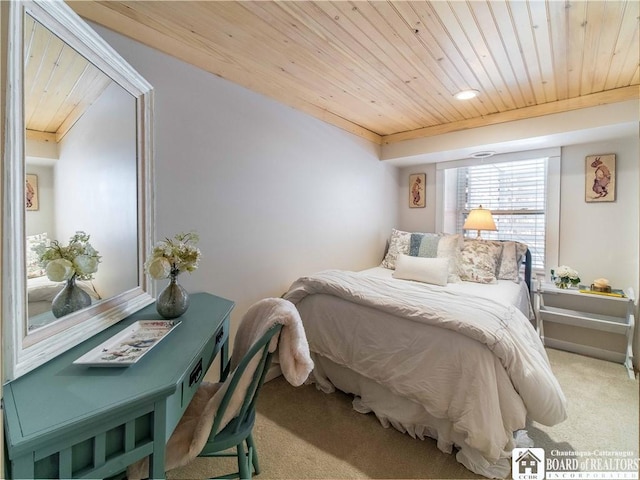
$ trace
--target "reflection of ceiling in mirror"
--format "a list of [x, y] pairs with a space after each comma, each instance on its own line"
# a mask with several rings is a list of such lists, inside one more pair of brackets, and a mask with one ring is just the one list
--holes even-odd
[[44, 139], [48, 137], [57, 142], [63, 137], [86, 110], [101, 94], [111, 81], [107, 76], [30, 16], [25, 15], [25, 68], [24, 72], [25, 92], [25, 124], [28, 136]]

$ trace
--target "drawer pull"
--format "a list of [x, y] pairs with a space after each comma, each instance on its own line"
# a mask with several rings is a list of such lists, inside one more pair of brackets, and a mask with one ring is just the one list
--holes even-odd
[[202, 375], [203, 371], [202, 364], [202, 357], [198, 362], [197, 364], [192, 371], [189, 378], [189, 387], [190, 387], [195, 383], [197, 383], [200, 379]]
[[217, 334], [215, 339], [215, 343], [218, 344], [221, 340], [224, 335], [224, 328], [221, 328], [219, 332]]

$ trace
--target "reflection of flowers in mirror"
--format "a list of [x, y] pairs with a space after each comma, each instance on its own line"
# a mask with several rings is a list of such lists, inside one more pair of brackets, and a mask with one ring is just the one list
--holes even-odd
[[192, 272], [196, 270], [201, 256], [201, 252], [195, 245], [199, 240], [199, 236], [193, 232], [177, 234], [174, 238], [160, 241], [154, 246], [151, 256], [145, 263], [145, 269], [150, 276], [155, 279], [162, 279], [177, 275], [184, 271], [188, 272]]
[[90, 236], [82, 231], [78, 231], [70, 238], [68, 246], [63, 246], [56, 239], [48, 243], [44, 242], [35, 246], [34, 249], [38, 255], [40, 263], [45, 270], [49, 280], [59, 282], [69, 280], [75, 276], [80, 280], [92, 280], [93, 274], [97, 272], [101, 257], [89, 242]]
[[570, 285], [578, 285], [580, 281], [580, 278], [577, 271], [567, 266], [563, 265], [558, 267], [554, 270], [553, 268], [551, 271], [551, 276], [555, 283], [559, 288], [566, 289]]

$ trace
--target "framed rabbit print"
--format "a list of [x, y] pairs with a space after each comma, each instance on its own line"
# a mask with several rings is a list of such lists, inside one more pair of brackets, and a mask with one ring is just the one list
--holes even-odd
[[422, 208], [426, 206], [426, 173], [409, 174], [409, 208]]
[[27, 211], [37, 211], [39, 207], [38, 177], [34, 174], [26, 174], [25, 195], [25, 202]]
[[589, 203], [600, 202], [614, 202], [616, 198], [616, 158], [615, 154], [604, 154], [602, 155], [592, 155], [586, 157], [585, 166], [586, 170], [585, 181], [585, 201]]

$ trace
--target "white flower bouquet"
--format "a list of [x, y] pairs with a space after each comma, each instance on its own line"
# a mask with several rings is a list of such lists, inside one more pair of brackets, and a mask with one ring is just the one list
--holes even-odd
[[51, 281], [60, 282], [69, 280], [75, 277], [80, 280], [92, 280], [93, 274], [97, 272], [101, 257], [89, 242], [90, 236], [82, 231], [78, 231], [70, 238], [68, 246], [63, 246], [56, 239], [48, 243], [41, 243], [33, 248], [38, 255], [41, 266], [44, 268], [47, 276]]
[[195, 245], [199, 240], [199, 236], [193, 232], [177, 234], [173, 239], [166, 239], [157, 243], [154, 247], [151, 255], [145, 263], [145, 270], [154, 279], [163, 279], [172, 276], [176, 276], [182, 272], [192, 272], [196, 270], [201, 256], [201, 252]]
[[562, 265], [551, 271], [551, 275], [555, 282], [558, 287], [562, 288], [566, 288], [570, 285], [576, 285], [580, 283], [580, 278], [577, 271], [568, 266]]

